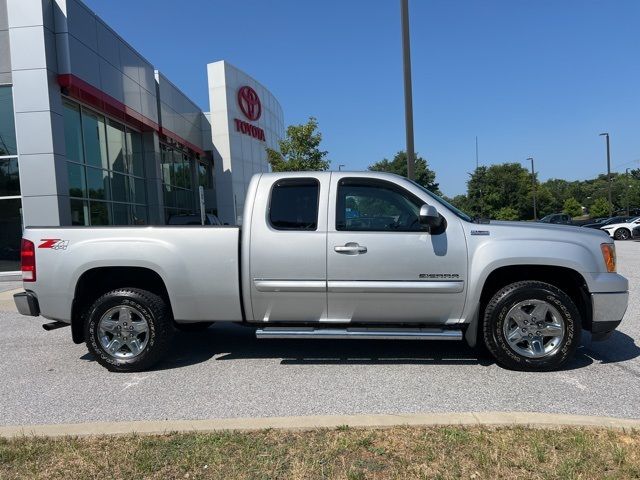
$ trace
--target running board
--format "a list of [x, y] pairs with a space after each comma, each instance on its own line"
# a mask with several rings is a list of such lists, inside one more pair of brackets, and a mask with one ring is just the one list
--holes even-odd
[[447, 330], [435, 328], [404, 328], [400, 329], [380, 328], [326, 328], [304, 327], [299, 328], [283, 327], [268, 327], [256, 330], [256, 338], [261, 339], [368, 339], [391, 340], [463, 340], [463, 334], [461, 330]]

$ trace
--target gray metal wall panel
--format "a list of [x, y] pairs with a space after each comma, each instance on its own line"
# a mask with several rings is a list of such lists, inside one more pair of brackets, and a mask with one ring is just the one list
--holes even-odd
[[67, 20], [69, 32], [86, 46], [96, 52], [98, 51], [96, 17], [84, 4], [75, 0], [67, 0]]
[[[0, 30], [0, 83], [11, 83], [11, 56], [10, 49], [9, 34], [8, 30]], [[1, 4], [3, 0], [0, 0]]]
[[202, 129], [202, 112], [199, 107], [165, 77], [162, 73], [158, 72], [159, 96], [162, 122], [162, 126], [167, 129], [193, 144], [203, 148]]
[[7, 6], [6, 0], [0, 0], [0, 30], [6, 30], [8, 29], [8, 25]]
[[120, 59], [119, 46], [120, 42], [116, 34], [103, 22], [98, 18], [97, 25], [97, 30], [98, 52], [103, 58], [116, 68], [121, 69]]

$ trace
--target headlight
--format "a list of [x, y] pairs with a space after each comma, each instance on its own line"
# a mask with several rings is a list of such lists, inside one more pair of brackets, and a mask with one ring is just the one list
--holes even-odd
[[612, 273], [616, 271], [616, 258], [615, 245], [611, 243], [604, 243], [600, 245], [603, 257], [608, 272]]

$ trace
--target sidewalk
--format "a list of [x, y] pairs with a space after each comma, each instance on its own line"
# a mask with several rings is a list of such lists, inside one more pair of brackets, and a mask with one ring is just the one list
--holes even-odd
[[620, 418], [521, 412], [462, 412], [456, 413], [394, 414], [282, 417], [240, 418], [197, 420], [139, 421], [123, 422], [98, 422], [71, 424], [12, 426], [0, 426], [0, 437], [8, 438], [33, 435], [50, 437], [73, 436], [140, 434], [164, 434], [170, 432], [206, 432], [232, 430], [258, 430], [270, 428], [288, 430], [309, 430], [319, 428], [334, 428], [347, 425], [351, 427], [378, 428], [407, 425], [420, 426], [512, 426], [516, 425], [537, 428], [577, 427], [623, 429], [639, 429], [640, 420]]
[[21, 289], [22, 287], [22, 282], [21, 280], [17, 280], [12, 277], [11, 278], [13, 279], [9, 280], [5, 280], [0, 277], [0, 293], [17, 289]]
[[0, 312], [4, 311], [17, 312], [13, 299], [13, 294], [14, 294], [23, 290], [22, 286], [22, 282], [0, 282]]

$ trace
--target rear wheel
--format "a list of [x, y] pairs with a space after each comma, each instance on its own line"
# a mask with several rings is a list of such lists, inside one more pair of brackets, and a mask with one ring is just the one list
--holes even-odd
[[101, 365], [112, 371], [123, 372], [141, 371], [149, 368], [162, 359], [168, 351], [170, 340], [174, 333], [173, 321], [165, 301], [156, 294], [140, 289], [126, 288], [111, 291], [99, 297], [87, 311], [85, 315], [85, 335], [87, 347]]
[[524, 281], [511, 284], [498, 291], [490, 300], [485, 310], [483, 333], [486, 346], [495, 358], [498, 364], [506, 368], [518, 370], [541, 371], [555, 370], [560, 368], [572, 357], [580, 342], [580, 319], [578, 311], [572, 300], [562, 291], [552, 285], [537, 281]]
[[619, 240], [627, 240], [631, 237], [631, 233], [628, 229], [624, 228], [618, 228], [614, 233], [614, 239]]

